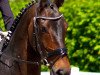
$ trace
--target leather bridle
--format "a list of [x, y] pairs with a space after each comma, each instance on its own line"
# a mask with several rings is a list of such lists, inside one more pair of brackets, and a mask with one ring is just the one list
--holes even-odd
[[[39, 29], [38, 25], [36, 21], [38, 20], [36, 19], [50, 20], [57, 20], [61, 19], [63, 15], [61, 15], [57, 17], [44, 17], [38, 16], [34, 17], [33, 21], [34, 19], [34, 31], [33, 35], [35, 35], [33, 37], [35, 38], [35, 42], [36, 48], [35, 46], [36, 51], [38, 51], [41, 57], [41, 62], [45, 65], [49, 67], [52, 67], [54, 64], [59, 58], [65, 56], [63, 55], [67, 55], [67, 49], [65, 48], [59, 48], [55, 50], [52, 52], [48, 52], [45, 50], [46, 55], [45, 57], [41, 49], [41, 45], [39, 39]], [[39, 63], [38, 62], [34, 62], [21, 59], [20, 56], [16, 57], [9, 56], [10, 58], [11, 59], [12, 59], [18, 62], [30, 64], [35, 64], [39, 65]], [[59, 56], [52, 61], [48, 61], [47, 59], [53, 57], [54, 56]], [[8, 57], [3, 51], [1, 52], [0, 53], [0, 58], [3, 54], [3, 56]], [[8, 65], [0, 60], [1, 63], [9, 67], [9, 68], [12, 67]]]
[[[44, 56], [43, 52], [42, 52], [40, 43], [39, 38], [39, 25], [37, 23], [38, 18], [39, 19], [48, 20], [52, 20], [56, 21], [62, 18], [63, 15], [61, 15], [57, 17], [44, 17], [38, 16], [34, 17], [34, 33], [33, 34], [35, 38], [35, 46], [36, 44], [35, 48], [36, 46], [36, 51], [38, 51], [41, 57], [41, 60], [43, 64], [51, 68], [54, 64], [59, 58], [65, 56], [63, 55], [67, 55], [67, 49], [65, 48], [59, 48], [55, 50], [52, 52], [47, 52], [47, 50], [45, 50], [46, 56]], [[54, 56], [58, 56], [60, 57], [56, 58], [52, 61], [48, 61], [47, 59], [53, 57]]]

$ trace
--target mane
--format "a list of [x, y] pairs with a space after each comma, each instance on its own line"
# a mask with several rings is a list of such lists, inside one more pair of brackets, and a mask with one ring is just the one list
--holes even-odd
[[14, 32], [20, 20], [23, 15], [31, 6], [35, 4], [34, 0], [33, 2], [32, 0], [31, 2], [24, 6], [27, 6], [23, 8], [22, 8], [19, 13], [16, 17], [9, 31], [8, 30], [8, 34], [3, 45], [2, 50], [3, 51], [8, 45], [10, 41], [10, 39]]
[[16, 27], [24, 13], [33, 5], [34, 5], [34, 3], [36, 2], [32, 1], [26, 5], [26, 7], [21, 9], [20, 12], [16, 17], [10, 29], [11, 32], [13, 33], [16, 28]]

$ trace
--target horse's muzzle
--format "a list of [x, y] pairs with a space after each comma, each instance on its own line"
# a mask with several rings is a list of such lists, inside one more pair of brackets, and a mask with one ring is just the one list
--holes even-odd
[[56, 71], [56, 74], [59, 75], [70, 75], [70, 68], [69, 70], [67, 69], [68, 70], [64, 69], [60, 69]]
[[65, 69], [61, 69], [55, 70], [53, 69], [50, 73], [50, 75], [70, 75], [71, 69], [70, 68], [68, 69], [63, 68]]

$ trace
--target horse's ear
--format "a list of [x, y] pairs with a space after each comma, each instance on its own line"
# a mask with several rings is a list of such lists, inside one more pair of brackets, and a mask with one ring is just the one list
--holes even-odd
[[54, 0], [54, 2], [57, 6], [58, 8], [61, 7], [64, 2], [64, 0]]

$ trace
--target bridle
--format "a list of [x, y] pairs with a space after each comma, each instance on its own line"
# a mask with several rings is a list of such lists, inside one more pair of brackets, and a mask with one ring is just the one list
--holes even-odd
[[[34, 25], [34, 30], [33, 37], [35, 38], [35, 42], [36, 48], [35, 46], [36, 50], [37, 51], [38, 51], [41, 57], [41, 62], [45, 65], [49, 67], [52, 67], [54, 64], [59, 58], [64, 56], [67, 55], [67, 49], [65, 48], [59, 48], [55, 50], [52, 52], [48, 52], [45, 50], [46, 55], [45, 57], [41, 49], [39, 38], [39, 31], [38, 33], [39, 29], [37, 22], [37, 19], [50, 20], [55, 20], [53, 21], [61, 19], [63, 15], [61, 15], [57, 17], [49, 17], [35, 16], [33, 19], [34, 23], [33, 27]], [[39, 63], [37, 62], [33, 62], [21, 59], [20, 56], [16, 57], [9, 56], [11, 57], [9, 58], [12, 59], [18, 62], [30, 64], [35, 64], [39, 65]], [[54, 60], [49, 62], [47, 59], [53, 57], [54, 56], [59, 56], [59, 57], [54, 59]], [[6, 53], [5, 55], [4, 52], [0, 52], [0, 58], [3, 54], [6, 58], [7, 57]], [[9, 67], [10, 69], [11, 65], [10, 67], [9, 65], [5, 63], [0, 60], [1, 63]]]
[[[64, 16], [62, 15], [61, 15], [57, 17], [46, 17], [38, 16], [34, 17], [34, 33], [33, 34], [35, 38], [35, 46], [36, 44], [35, 48], [36, 46], [36, 51], [38, 51], [41, 57], [41, 60], [43, 64], [51, 68], [52, 68], [52, 67], [54, 64], [59, 58], [64, 56], [67, 55], [67, 49], [65, 48], [59, 48], [55, 50], [52, 52], [48, 52], [45, 50], [46, 55], [45, 57], [41, 49], [39, 38], [39, 25], [37, 23], [38, 18], [39, 19], [48, 20], [52, 20], [56, 21], [62, 18]], [[47, 59], [53, 57], [54, 56], [58, 56], [60, 57], [56, 58], [52, 61], [48, 61]]]

